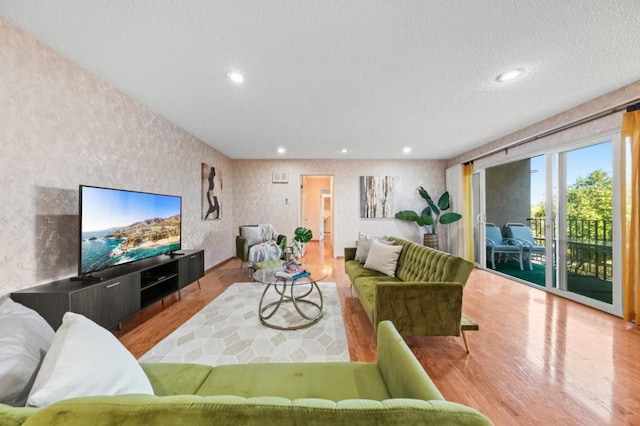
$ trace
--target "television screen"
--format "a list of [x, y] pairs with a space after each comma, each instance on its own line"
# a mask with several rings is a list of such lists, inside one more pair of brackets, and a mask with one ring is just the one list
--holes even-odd
[[79, 276], [106, 269], [110, 267], [176, 251], [181, 248], [181, 197], [80, 185], [80, 249]]

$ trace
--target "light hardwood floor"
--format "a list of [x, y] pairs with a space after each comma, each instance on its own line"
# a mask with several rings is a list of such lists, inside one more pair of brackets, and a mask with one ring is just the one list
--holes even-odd
[[[471, 354], [466, 354], [461, 337], [407, 337], [406, 341], [447, 400], [471, 406], [486, 414], [498, 425], [640, 425], [640, 328], [621, 319], [476, 268], [465, 286], [463, 312], [480, 324], [480, 330], [468, 333]], [[117, 335], [136, 357], [140, 356], [207, 304], [234, 282], [250, 281], [248, 268], [239, 268], [239, 259], [232, 259], [208, 271], [201, 281], [202, 290], [195, 283], [183, 290], [181, 300], [173, 296], [153, 306], [124, 323]], [[342, 258], [333, 259], [331, 249], [313, 241], [308, 246], [305, 263], [323, 267], [330, 271], [326, 281], [335, 281], [338, 286], [352, 361], [375, 361], [375, 337], [373, 328], [355, 295], [351, 293]]]

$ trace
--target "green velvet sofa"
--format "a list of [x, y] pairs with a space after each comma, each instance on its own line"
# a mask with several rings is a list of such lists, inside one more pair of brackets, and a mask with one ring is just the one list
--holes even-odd
[[402, 335], [447, 336], [459, 336], [462, 332], [466, 349], [469, 350], [464, 330], [478, 330], [477, 324], [462, 315], [462, 299], [464, 286], [473, 268], [473, 263], [459, 257], [395, 237], [387, 237], [392, 243], [403, 247], [398, 259], [394, 277], [367, 268], [355, 259], [356, 247], [345, 247], [345, 269], [363, 307], [374, 327], [383, 320], [390, 320]]
[[383, 322], [378, 326], [377, 364], [357, 362], [247, 364], [212, 367], [192, 364], [141, 364], [151, 382], [155, 395], [129, 395], [77, 398], [60, 401], [42, 409], [9, 407], [0, 403], [0, 425], [63, 425], [67, 426], [104, 425], [199, 425], [211, 424], [232, 425], [485, 425], [492, 425], [491, 421], [475, 409], [445, 400], [401, 337], [390, 322]]

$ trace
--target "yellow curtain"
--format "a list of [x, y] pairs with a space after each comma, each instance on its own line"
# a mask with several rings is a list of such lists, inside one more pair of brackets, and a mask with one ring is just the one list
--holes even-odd
[[630, 164], [626, 163], [626, 168], [630, 168], [631, 174], [627, 173], [623, 181], [622, 195], [624, 202], [622, 212], [623, 234], [623, 319], [630, 321], [635, 321], [638, 325], [640, 317], [640, 206], [640, 110], [623, 114], [622, 138], [627, 152], [631, 154]]
[[462, 214], [463, 218], [464, 246], [464, 258], [474, 263], [474, 237], [473, 202], [472, 185], [473, 163], [465, 163], [462, 168], [463, 175], [462, 180], [464, 206]]

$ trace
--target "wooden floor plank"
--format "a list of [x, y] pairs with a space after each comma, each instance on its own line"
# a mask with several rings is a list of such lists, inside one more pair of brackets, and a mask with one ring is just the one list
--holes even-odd
[[[613, 316], [491, 273], [475, 269], [465, 287], [463, 312], [479, 324], [480, 330], [467, 332], [471, 353], [467, 354], [461, 337], [407, 337], [406, 341], [446, 399], [474, 407], [487, 415], [498, 425], [640, 425], [640, 328]], [[209, 271], [200, 281], [202, 290], [195, 283], [183, 290], [181, 300], [174, 296], [149, 308], [124, 323], [116, 335], [137, 358], [196, 313], [234, 282], [250, 281], [248, 268], [241, 268], [238, 259], [232, 259]], [[354, 291], [350, 291], [343, 259], [334, 259], [330, 247], [314, 242], [307, 244], [306, 264], [324, 267], [329, 273], [326, 281], [336, 281], [341, 300], [351, 359], [355, 361], [375, 361], [375, 336], [373, 328], [361, 306]]]

